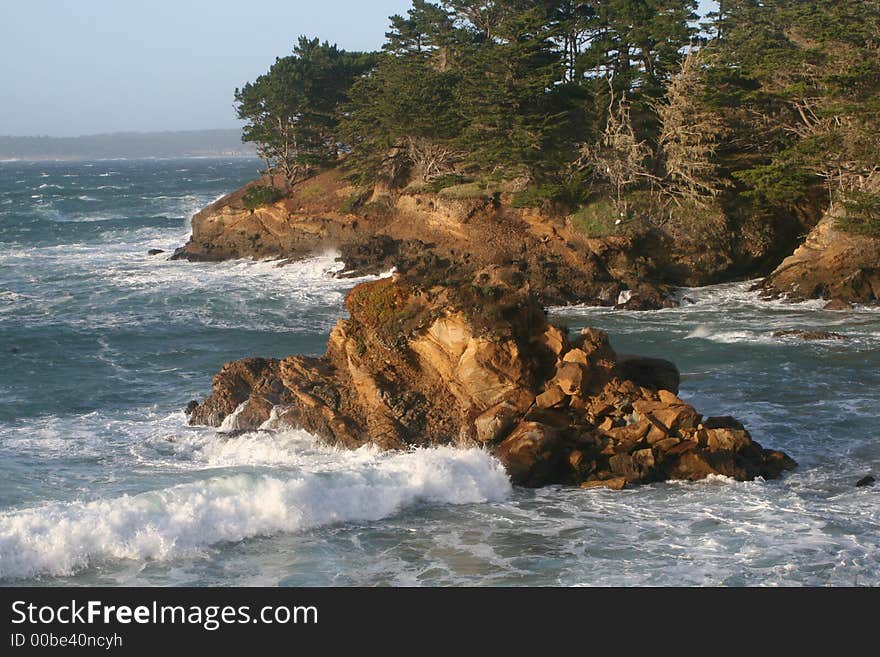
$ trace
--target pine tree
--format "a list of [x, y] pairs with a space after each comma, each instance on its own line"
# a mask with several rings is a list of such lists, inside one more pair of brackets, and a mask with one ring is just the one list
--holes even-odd
[[238, 117], [248, 122], [243, 131], [243, 141], [255, 143], [259, 154], [266, 164], [266, 174], [281, 173], [289, 186], [310, 175], [317, 168], [336, 160], [338, 153], [338, 139], [339, 105], [346, 100], [348, 92], [355, 78], [371, 65], [372, 57], [357, 53], [347, 53], [320, 40], [300, 37], [292, 56], [277, 59], [269, 72], [235, 92]]

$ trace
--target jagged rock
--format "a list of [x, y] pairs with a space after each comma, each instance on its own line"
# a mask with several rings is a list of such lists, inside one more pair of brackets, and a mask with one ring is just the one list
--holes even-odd
[[553, 481], [556, 477], [559, 462], [562, 454], [560, 449], [561, 437], [558, 430], [538, 422], [522, 422], [513, 433], [498, 446], [495, 453], [507, 470], [513, 481], [524, 486], [541, 486]]
[[518, 409], [512, 404], [508, 402], [501, 402], [476, 418], [474, 422], [476, 438], [480, 443], [489, 444], [495, 443], [506, 437], [515, 424], [518, 413]]
[[320, 359], [293, 356], [280, 361], [255, 359], [228, 364], [215, 378], [213, 395], [192, 411], [189, 421], [234, 431], [288, 427], [303, 428], [331, 444], [354, 449], [369, 442], [387, 450], [438, 445], [483, 445], [497, 456], [515, 483], [527, 486], [562, 484], [612, 487], [677, 479], [700, 479], [715, 473], [739, 479], [777, 476], [796, 465], [785, 454], [764, 450], [735, 419], [703, 417], [677, 395], [680, 374], [673, 364], [661, 360], [617, 356], [606, 333], [588, 328], [574, 338], [549, 323], [541, 305], [517, 272], [494, 266], [448, 285], [423, 286], [424, 280], [398, 276], [358, 286], [345, 299], [351, 318], [339, 323], [330, 336], [326, 354]]
[[[657, 262], [669, 254], [656, 240], [619, 236], [599, 240], [588, 237], [562, 217], [540, 211], [514, 207], [510, 198], [496, 199], [492, 195], [459, 201], [424, 191], [377, 189], [372, 193], [353, 187], [339, 170], [327, 170], [290, 188], [284, 200], [251, 211], [242, 201], [250, 186], [267, 182], [258, 180], [206, 207], [192, 218], [192, 237], [171, 259], [204, 262], [243, 258], [295, 260], [337, 249], [348, 276], [386, 273], [392, 268], [430, 286], [499, 265], [519, 271], [545, 306], [584, 303], [613, 307], [623, 291], [632, 291], [628, 309], [653, 309], [670, 306], [674, 288]], [[286, 184], [279, 179], [275, 185], [282, 189]]]
[[856, 485], [857, 488], [861, 488], [873, 486], [876, 482], [875, 477], [869, 475], [860, 480]]
[[838, 228], [838, 221], [845, 210], [842, 204], [837, 204], [809, 234], [805, 243], [779, 266], [764, 282], [762, 286], [765, 293], [771, 296], [784, 296], [793, 300], [824, 298], [833, 301], [838, 308], [843, 304], [877, 304], [880, 300], [880, 239], [848, 234]]

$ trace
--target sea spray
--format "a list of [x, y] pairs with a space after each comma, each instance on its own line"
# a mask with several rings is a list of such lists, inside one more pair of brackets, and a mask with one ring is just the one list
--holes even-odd
[[339, 457], [350, 464], [327, 474], [302, 470], [287, 475], [247, 474], [214, 477], [161, 490], [87, 502], [56, 503], [28, 509], [6, 511], [0, 515], [0, 578], [19, 578], [40, 575], [69, 575], [106, 559], [159, 560], [192, 555], [207, 546], [352, 521], [377, 521], [416, 504], [469, 504], [504, 500], [512, 489], [502, 467], [484, 451], [440, 448], [392, 454], [366, 450]]

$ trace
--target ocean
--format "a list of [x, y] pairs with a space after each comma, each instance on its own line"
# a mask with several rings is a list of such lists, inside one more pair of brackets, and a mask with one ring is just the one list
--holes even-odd
[[[857, 480], [880, 469], [880, 311], [828, 313], [818, 304], [763, 303], [745, 282], [679, 292], [693, 302], [676, 309], [637, 314], [582, 307], [551, 310], [555, 318], [575, 331], [588, 325], [609, 331], [618, 351], [672, 359], [683, 370], [683, 397], [707, 415], [732, 415], [741, 419], [765, 447], [787, 451], [801, 466], [780, 481], [667, 483], [620, 492], [549, 488], [536, 491], [513, 488], [499, 464], [483, 450], [438, 449], [388, 454], [367, 448], [349, 453], [324, 447], [303, 431], [220, 437], [212, 430], [188, 427], [183, 411], [188, 401], [208, 395], [212, 377], [226, 361], [252, 356], [320, 355], [333, 324], [344, 317], [343, 296], [356, 282], [332, 277], [342, 268], [331, 252], [283, 268], [272, 262], [174, 263], [166, 257], [187, 239], [191, 214], [255, 176], [259, 163], [245, 158], [0, 164], [0, 585], [293, 586], [365, 586], [880, 585], [880, 488], [855, 488]], [[810, 342], [771, 335], [779, 329], [820, 329], [843, 333], [847, 341]]]

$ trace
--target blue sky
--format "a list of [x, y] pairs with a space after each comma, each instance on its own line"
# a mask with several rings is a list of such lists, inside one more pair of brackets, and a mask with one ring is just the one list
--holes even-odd
[[347, 49], [377, 49], [383, 41], [389, 15], [406, 11], [411, 0], [151, 0], [3, 0], [0, 28], [0, 134], [66, 136], [131, 130], [144, 131], [238, 127], [232, 104], [233, 89], [263, 73], [277, 56], [288, 54], [298, 34], [318, 35]]

